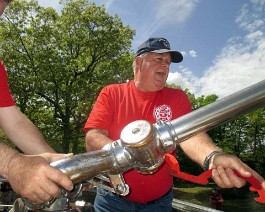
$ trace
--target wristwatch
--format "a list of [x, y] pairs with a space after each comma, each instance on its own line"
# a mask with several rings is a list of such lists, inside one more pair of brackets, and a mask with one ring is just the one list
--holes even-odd
[[203, 164], [203, 168], [205, 171], [209, 169], [209, 164], [212, 157], [216, 154], [222, 152], [220, 151], [214, 151], [212, 152], [207, 156], [206, 157]]

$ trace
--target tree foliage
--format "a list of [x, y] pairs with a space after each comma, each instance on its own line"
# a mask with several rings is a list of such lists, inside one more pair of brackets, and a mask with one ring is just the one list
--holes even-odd
[[59, 14], [52, 8], [44, 8], [39, 6], [36, 1], [14, 1], [6, 12], [3, 20], [0, 24], [1, 29], [0, 38], [2, 40], [0, 54], [9, 71], [9, 81], [18, 106], [25, 113], [36, 123], [52, 146], [60, 152], [77, 152], [84, 151], [84, 135], [82, 129], [97, 95], [102, 87], [107, 84], [123, 82], [133, 76], [131, 67], [133, 56], [130, 50], [131, 42], [134, 32], [129, 26], [124, 26], [119, 18], [106, 13], [105, 8], [83, 0], [75, 1], [62, 1], [63, 8]]

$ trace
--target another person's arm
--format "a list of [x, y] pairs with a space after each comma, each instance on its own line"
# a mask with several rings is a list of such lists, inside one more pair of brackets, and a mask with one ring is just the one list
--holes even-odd
[[22, 151], [27, 154], [39, 154], [47, 152], [56, 153], [46, 142], [43, 136], [38, 129], [20, 110], [15, 106], [11, 106], [9, 107], [0, 107], [0, 128], [3, 129], [8, 138]]
[[61, 154], [57, 154], [47, 153], [36, 156], [26, 156], [21, 154], [17, 152], [13, 149], [4, 144], [5, 143], [0, 142], [0, 175], [6, 178], [11, 185], [15, 192], [24, 197], [29, 199], [29, 200], [39, 204], [48, 201], [53, 197], [57, 197], [60, 193], [60, 186], [64, 187], [67, 190], [72, 190], [73, 185], [70, 179], [64, 174], [60, 170], [56, 169], [49, 165], [50, 162], [57, 160], [66, 156], [67, 155]]

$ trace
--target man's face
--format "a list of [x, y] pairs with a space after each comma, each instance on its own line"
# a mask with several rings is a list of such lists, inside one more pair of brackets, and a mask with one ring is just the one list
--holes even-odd
[[150, 52], [143, 57], [140, 58], [142, 59], [138, 64], [138, 69], [136, 74], [137, 76], [136, 77], [139, 83], [140, 89], [141, 90], [147, 92], [159, 91], [160, 90], [164, 87], [168, 76], [170, 63], [171, 63], [171, 58], [170, 53], [163, 53], [161, 54]]
[[9, 3], [11, 1], [0, 0], [0, 17], [2, 15], [6, 7]]

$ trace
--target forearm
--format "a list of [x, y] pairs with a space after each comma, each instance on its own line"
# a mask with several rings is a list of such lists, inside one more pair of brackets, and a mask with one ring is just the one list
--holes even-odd
[[0, 140], [0, 172], [0, 176], [2, 176], [8, 179], [8, 167], [12, 160], [17, 157], [23, 157], [17, 151], [6, 145], [2, 142]]
[[34, 124], [22, 113], [21, 113], [17, 107], [13, 106], [14, 107], [1, 108], [0, 115], [0, 125], [9, 139], [22, 151], [27, 154], [39, 154], [47, 152], [51, 153], [55, 152], [46, 142], [43, 136]]
[[86, 148], [87, 152], [94, 151], [101, 149], [107, 144], [113, 142], [108, 136], [108, 132], [104, 130], [96, 129], [90, 129], [86, 134], [86, 139], [85, 137], [86, 143]]
[[202, 167], [205, 159], [211, 152], [216, 151], [221, 151], [221, 149], [213, 143], [209, 136], [205, 133], [200, 133], [196, 135], [181, 143], [180, 145], [183, 150], [188, 157], [192, 160], [197, 163]]
[[25, 116], [21, 119], [21, 120], [17, 122], [17, 131], [13, 132], [9, 136], [11, 141], [12, 140], [24, 153], [29, 154], [36, 154], [47, 153], [47, 152], [51, 153], [55, 153], [55, 152], [52, 148], [45, 140], [43, 136], [37, 127]]

